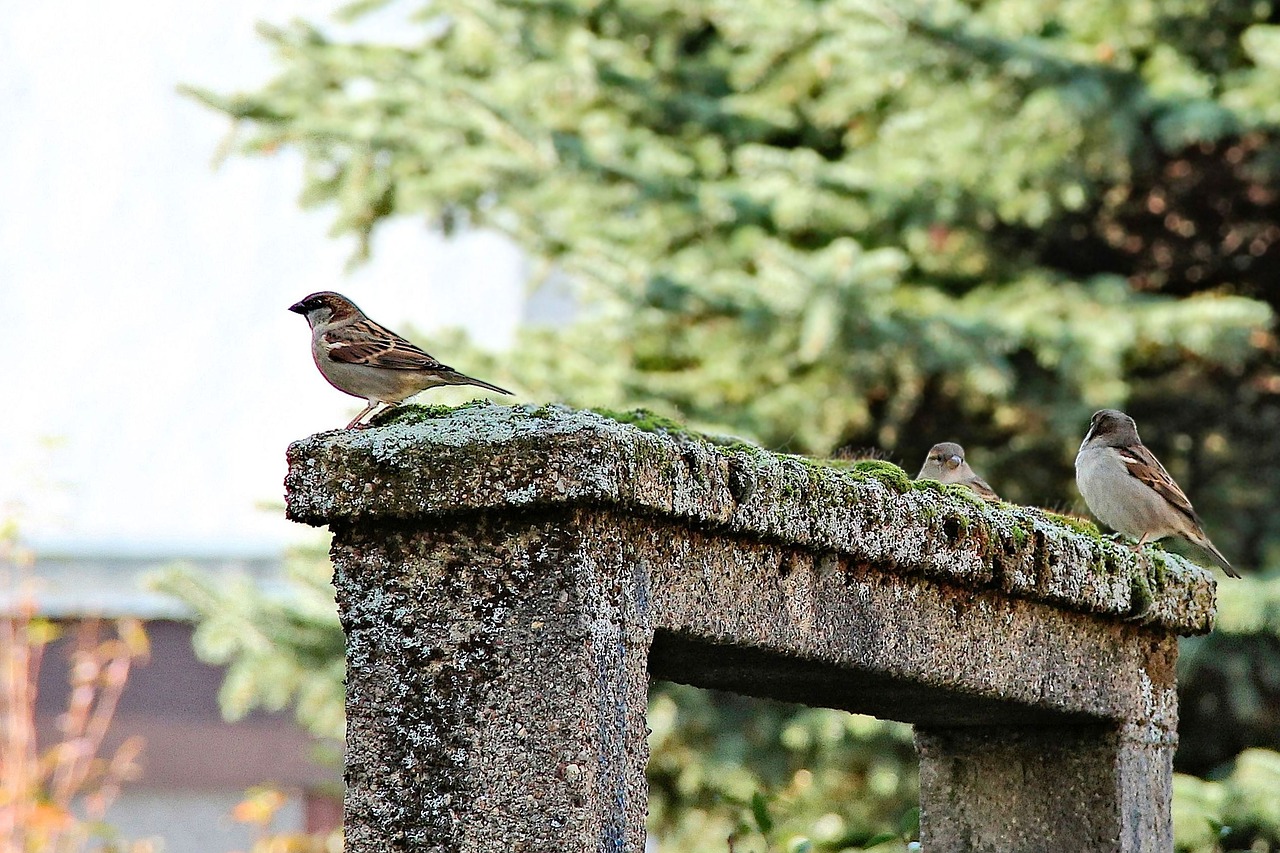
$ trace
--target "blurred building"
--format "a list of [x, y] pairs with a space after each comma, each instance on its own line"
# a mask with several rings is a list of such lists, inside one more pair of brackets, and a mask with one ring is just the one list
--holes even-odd
[[[319, 757], [316, 745], [287, 713], [256, 712], [233, 724], [224, 720], [217, 704], [223, 671], [196, 658], [191, 643], [193, 627], [178, 601], [141, 590], [140, 581], [149, 574], [179, 564], [216, 576], [242, 572], [269, 582], [281, 574], [280, 558], [256, 555], [193, 556], [81, 551], [38, 556], [34, 570], [40, 614], [60, 622], [72, 622], [89, 616], [142, 618], [150, 641], [150, 658], [131, 670], [102, 754], [109, 754], [128, 736], [143, 737], [142, 778], [125, 787], [106, 818], [124, 840], [159, 838], [162, 853], [220, 853], [251, 849], [253, 829], [232, 819], [232, 810], [250, 788], [268, 783], [288, 796], [271, 827], [277, 832], [322, 831], [341, 825], [341, 756]], [[57, 738], [57, 719], [67, 709], [69, 636], [64, 635], [45, 651], [38, 684], [37, 717], [42, 749]], [[16, 589], [0, 592], [0, 611], [8, 611], [15, 601]]]

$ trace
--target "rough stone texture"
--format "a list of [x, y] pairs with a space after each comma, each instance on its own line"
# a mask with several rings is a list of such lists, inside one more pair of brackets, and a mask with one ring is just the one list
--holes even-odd
[[1050, 851], [1120, 851], [1127, 853], [1173, 851], [1170, 803], [1151, 782], [1171, 777], [1174, 739], [1165, 735], [1150, 743], [1140, 734], [1103, 726], [1016, 728], [917, 728], [916, 739], [920, 756], [921, 828], [929, 853], [1044, 853]]
[[468, 525], [428, 524], [410, 529], [382, 525], [350, 530], [336, 538], [333, 550], [340, 611], [348, 642], [345, 848], [353, 853], [379, 851], [640, 851], [644, 841], [648, 637], [632, 584], [619, 583], [610, 562], [603, 573], [573, 524], [523, 517], [478, 519]]
[[290, 446], [287, 485], [289, 518], [313, 525], [440, 516], [466, 510], [563, 505], [607, 505], [679, 519], [708, 528], [797, 545], [820, 554], [844, 554], [890, 572], [918, 574], [973, 588], [996, 588], [1016, 597], [1049, 602], [1073, 610], [1133, 619], [1185, 634], [1208, 632], [1215, 610], [1210, 572], [1152, 549], [1137, 557], [1129, 549], [1074, 530], [1037, 510], [1005, 504], [987, 505], [962, 488], [911, 482], [897, 466], [876, 462], [846, 470], [739, 444], [730, 446], [646, 432], [593, 413], [548, 406], [537, 409], [480, 404], [446, 412], [409, 408], [388, 426], [373, 430], [325, 432]]
[[347, 839], [349, 851], [641, 851], [644, 838], [645, 696], [648, 676], [906, 720], [920, 726], [923, 840], [930, 853], [972, 850], [1169, 851], [1170, 756], [1176, 740], [1175, 635], [1208, 631], [1214, 614], [1213, 582], [1207, 571], [1151, 549], [1137, 556], [1080, 525], [1030, 508], [984, 504], [958, 488], [911, 482], [896, 466], [875, 462], [839, 467], [667, 429], [651, 433], [590, 412], [484, 405], [399, 412], [386, 427], [315, 435], [289, 448], [288, 507], [292, 519], [332, 526], [339, 605], [348, 637]]

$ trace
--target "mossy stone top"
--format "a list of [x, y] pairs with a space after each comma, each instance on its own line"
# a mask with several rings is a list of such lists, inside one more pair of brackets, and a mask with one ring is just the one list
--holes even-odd
[[1000, 589], [1012, 596], [1182, 634], [1206, 633], [1213, 627], [1215, 582], [1210, 572], [1153, 547], [1139, 553], [1100, 537], [1093, 525], [1033, 508], [983, 501], [962, 487], [913, 480], [898, 466], [882, 461], [840, 462], [771, 453], [744, 441], [704, 436], [653, 414], [580, 411], [560, 406], [506, 406], [477, 402], [456, 408], [407, 406], [392, 412], [371, 429], [323, 432], [290, 445], [286, 485], [288, 517], [312, 525], [391, 521], [478, 511], [563, 506], [603, 506], [626, 512], [657, 513], [708, 529], [794, 544], [821, 554], [844, 554], [872, 570], [921, 575], [943, 583], [978, 589]]

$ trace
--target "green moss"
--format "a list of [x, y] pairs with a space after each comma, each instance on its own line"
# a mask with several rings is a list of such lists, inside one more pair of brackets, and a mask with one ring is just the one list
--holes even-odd
[[[626, 424], [646, 432], [670, 437], [678, 441], [696, 441], [729, 452], [742, 454], [760, 461], [771, 459], [797, 460], [810, 474], [808, 484], [801, 484], [785, 476], [780, 484], [781, 493], [789, 497], [797, 497], [806, 491], [806, 485], [814, 489], [823, 486], [823, 471], [836, 471], [860, 482], [877, 481], [898, 494], [904, 494], [914, 488], [937, 489], [948, 494], [968, 497], [981, 504], [981, 500], [964, 487], [949, 487], [939, 483], [921, 485], [896, 464], [878, 459], [841, 460], [776, 454], [758, 445], [734, 436], [723, 436], [702, 433], [668, 417], [643, 408], [624, 410], [593, 408], [588, 411], [618, 423]], [[546, 407], [530, 413], [536, 417], [542, 417]]]
[[474, 401], [457, 407], [442, 405], [422, 405], [412, 404], [399, 406], [382, 411], [370, 421], [370, 426], [383, 426], [391, 424], [415, 424], [447, 416], [464, 409], [474, 407], [477, 403], [484, 405], [488, 401]]
[[983, 498], [966, 486], [955, 484], [945, 484], [939, 481], [930, 479], [913, 479], [907, 478], [907, 486], [911, 491], [929, 492], [962, 498], [967, 502], [975, 506], [989, 506], [994, 503]]
[[676, 421], [643, 408], [623, 411], [601, 408], [594, 408], [589, 411], [619, 423], [628, 424], [646, 432], [694, 439], [702, 441], [710, 441], [706, 436]]
[[1131, 610], [1133, 616], [1144, 616], [1151, 610], [1154, 600], [1154, 596], [1151, 590], [1145, 571], [1140, 567], [1135, 567], [1130, 576]]
[[1152, 548], [1147, 553], [1150, 559], [1152, 584], [1156, 590], [1163, 591], [1168, 586], [1170, 568], [1167, 562], [1165, 553], [1158, 548]]
[[1045, 510], [1044, 515], [1051, 521], [1059, 525], [1070, 528], [1073, 532], [1085, 535], [1097, 540], [1102, 540], [1102, 534], [1096, 525], [1081, 517], [1061, 514]]
[[808, 470], [811, 482], [818, 483], [824, 472], [837, 472], [857, 482], [868, 482], [873, 480], [887, 486], [897, 494], [902, 494], [911, 489], [911, 481], [907, 473], [895, 464], [881, 460], [864, 459], [855, 461], [850, 460], [795, 456], [785, 457], [796, 460]]
[[725, 436], [714, 436], [708, 435], [703, 437], [721, 449], [732, 452], [737, 452], [758, 458], [771, 457], [776, 455], [758, 445], [736, 438]]
[[942, 495], [950, 494], [948, 486], [936, 480], [925, 479], [919, 480], [910, 480], [908, 488], [911, 490], [921, 492], [930, 492]]
[[872, 479], [877, 480], [899, 494], [904, 494], [911, 489], [913, 482], [904, 470], [898, 466], [890, 462], [879, 460], [861, 460], [854, 463], [849, 471], [857, 479], [867, 480]]
[[804, 492], [798, 485], [793, 477], [784, 476], [780, 482], [780, 490], [782, 495], [789, 499], [798, 499]]
[[[901, 495], [911, 488], [911, 481], [906, 472], [894, 464], [880, 460], [851, 461], [794, 456], [781, 457], [760, 446], [736, 437], [711, 435], [698, 432], [672, 419], [642, 408], [624, 411], [597, 408], [590, 411], [614, 421], [631, 425], [643, 431], [670, 436], [678, 440], [693, 440], [706, 443], [726, 451], [744, 454], [758, 459], [773, 458], [795, 459], [812, 472], [832, 470], [852, 475], [854, 479], [862, 481], [877, 480]], [[789, 496], [796, 496], [804, 490], [797, 483], [787, 480], [782, 483], [782, 492]], [[810, 480], [815, 486], [818, 481], [811, 475]]]
[[601, 408], [594, 408], [589, 411], [619, 423], [631, 425], [645, 432], [669, 436], [679, 441], [683, 440], [702, 442], [728, 451], [741, 453], [759, 458], [776, 456], [766, 449], [739, 437], [702, 433], [672, 419], [643, 408], [623, 411]]

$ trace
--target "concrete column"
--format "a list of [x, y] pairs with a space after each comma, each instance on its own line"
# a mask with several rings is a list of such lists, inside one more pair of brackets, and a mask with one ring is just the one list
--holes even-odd
[[1173, 848], [1170, 797], [1175, 736], [1159, 734], [1145, 738], [1110, 726], [1086, 725], [1079, 726], [1011, 728], [916, 728], [916, 743], [920, 758], [921, 844], [930, 853], [1165, 853]]
[[340, 614], [348, 637], [345, 832], [348, 853], [548, 853], [638, 853], [643, 849], [647, 790], [646, 661], [650, 638], [643, 621], [643, 588], [637, 578], [606, 575], [584, 550], [576, 525], [562, 517], [558, 523], [473, 517], [403, 529], [379, 526], [337, 530], [333, 548]]

